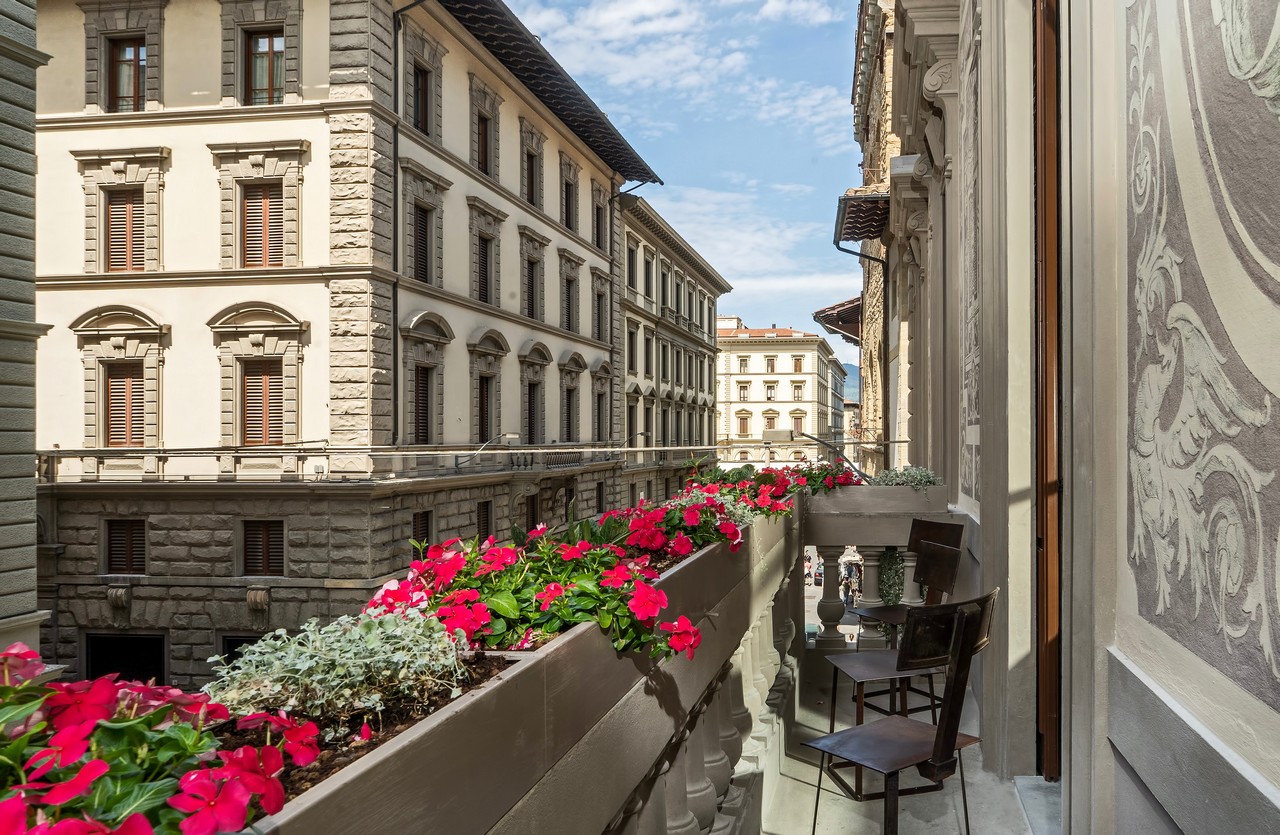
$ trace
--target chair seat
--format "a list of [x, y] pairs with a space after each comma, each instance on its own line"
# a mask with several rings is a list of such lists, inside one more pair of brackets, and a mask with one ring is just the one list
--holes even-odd
[[860, 618], [893, 625], [902, 625], [906, 623], [907, 611], [910, 607], [902, 604], [890, 606], [860, 607], [853, 610]]
[[[932, 756], [938, 730], [937, 726], [894, 715], [871, 723], [856, 726], [808, 741], [804, 745], [883, 774], [894, 773], [927, 760]], [[958, 732], [955, 746], [957, 750], [979, 742], [980, 738]]]
[[827, 660], [840, 671], [856, 683], [907, 678], [944, 672], [941, 667], [903, 671], [897, 670], [899, 651], [891, 649], [882, 650], [868, 650], [828, 655]]

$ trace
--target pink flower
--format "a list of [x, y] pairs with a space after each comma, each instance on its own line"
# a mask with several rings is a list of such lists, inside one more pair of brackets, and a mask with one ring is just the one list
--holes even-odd
[[471, 641], [477, 632], [492, 619], [486, 604], [478, 602], [480, 593], [473, 589], [465, 589], [456, 591], [446, 596], [442, 601], [443, 605], [436, 611], [436, 616], [450, 633], [461, 628], [467, 641]]
[[574, 584], [570, 583], [567, 587], [555, 582], [550, 582], [542, 592], [535, 594], [535, 599], [541, 602], [540, 611], [547, 611], [555, 600], [564, 595], [569, 588], [573, 588]]
[[694, 551], [694, 546], [692, 540], [682, 532], [678, 532], [674, 538], [670, 541], [669, 548], [670, 552], [676, 556], [686, 556]]
[[624, 565], [619, 564], [602, 572], [601, 576], [602, 578], [600, 585], [609, 588], [621, 588], [632, 579], [632, 572], [630, 568]]
[[69, 683], [53, 682], [49, 686], [54, 692], [48, 696], [44, 706], [49, 710], [50, 721], [55, 730], [89, 721], [107, 720], [115, 715], [120, 687], [111, 675], [94, 680]]
[[225, 765], [208, 770], [209, 776], [218, 780], [238, 780], [250, 793], [258, 796], [260, 805], [269, 814], [274, 814], [283, 807], [285, 800], [284, 788], [276, 776], [284, 769], [283, 755], [276, 746], [266, 746], [260, 749], [247, 745], [230, 752], [220, 750], [217, 755]]
[[528, 539], [531, 541], [540, 537], [546, 534], [548, 530], [547, 524], [541, 523], [528, 532]]
[[27, 825], [28, 808], [24, 796], [20, 794], [0, 803], [0, 833], [7, 835], [13, 834], [18, 835], [27, 831]]
[[41, 662], [38, 652], [29, 648], [25, 643], [15, 642], [7, 647], [0, 655], [0, 669], [3, 673], [0, 677], [0, 682], [7, 686], [16, 685], [40, 675], [46, 668]]
[[57, 806], [88, 792], [91, 788], [93, 782], [109, 771], [110, 767], [105, 760], [95, 759], [87, 763], [71, 778], [63, 782], [55, 784], [33, 782], [14, 787], [18, 789], [49, 789], [44, 795], [32, 799], [32, 803]]
[[481, 559], [485, 564], [474, 573], [477, 578], [502, 570], [516, 563], [519, 557], [519, 553], [516, 549], [508, 547], [500, 547], [490, 549], [481, 555]]
[[688, 527], [697, 527], [701, 522], [701, 512], [696, 508], [690, 507], [685, 510], [683, 516], [685, 525]]
[[183, 835], [215, 835], [226, 832], [237, 832], [246, 824], [250, 791], [238, 780], [227, 780], [220, 787], [206, 770], [188, 772], [181, 778], [180, 785], [183, 793], [167, 799], [170, 806], [190, 815], [179, 824]]
[[726, 520], [718, 523], [717, 530], [731, 542], [738, 542], [741, 538], [741, 532], [737, 525], [730, 521]]
[[52, 735], [48, 743], [48, 747], [32, 756], [24, 766], [28, 771], [37, 766], [27, 777], [32, 781], [37, 780], [54, 767], [65, 768], [81, 759], [89, 749], [89, 737], [97, 726], [97, 721], [87, 721], [76, 725], [70, 725]]
[[701, 633], [686, 616], [680, 615], [675, 622], [666, 622], [659, 624], [662, 630], [671, 633], [668, 638], [668, 647], [677, 654], [686, 650], [688, 659], [694, 659], [694, 651], [701, 643]]
[[318, 728], [314, 722], [309, 721], [302, 725], [297, 725], [284, 731], [284, 750], [290, 757], [295, 765], [301, 767], [309, 765], [319, 757], [319, 748], [316, 741], [319, 734]]
[[[155, 835], [149, 822], [142, 813], [133, 813], [118, 828], [112, 829], [108, 826], [91, 818], [73, 819], [63, 819], [46, 829], [41, 825], [30, 831], [30, 835]], [[10, 831], [0, 828], [0, 832], [6, 833]]]
[[652, 586], [637, 580], [635, 584], [635, 590], [627, 605], [637, 619], [641, 621], [649, 621], [656, 617], [667, 604], [667, 598], [664, 592]]
[[357, 741], [366, 742], [372, 739], [373, 735], [372, 729], [368, 722], [364, 722], [359, 732], [353, 737], [353, 741]]

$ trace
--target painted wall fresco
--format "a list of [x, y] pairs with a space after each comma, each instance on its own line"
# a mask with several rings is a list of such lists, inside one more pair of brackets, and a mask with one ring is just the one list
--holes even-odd
[[1280, 168], [1280, 45], [1271, 38], [1280, 25], [1275, 0], [1127, 0], [1127, 58], [1129, 315], [1128, 330], [1130, 567], [1137, 581], [1140, 615], [1273, 708], [1280, 709], [1280, 591], [1277, 564], [1280, 548], [1280, 423], [1275, 400], [1280, 394]]
[[961, 215], [960, 233], [963, 262], [961, 312], [960, 466], [960, 492], [978, 506], [981, 502], [981, 389], [982, 277], [980, 228], [981, 200], [977, 177], [981, 164], [978, 150], [980, 106], [978, 85], [980, 62], [980, 21], [973, 6], [966, 4], [962, 11], [961, 29], [967, 33], [959, 82], [960, 114], [967, 114], [960, 128], [959, 170]]

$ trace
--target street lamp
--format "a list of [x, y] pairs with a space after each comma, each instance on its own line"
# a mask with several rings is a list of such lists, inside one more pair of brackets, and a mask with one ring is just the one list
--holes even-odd
[[483, 444], [478, 449], [466, 456], [455, 455], [455, 468], [459, 468], [464, 464], [469, 462], [475, 458], [488, 447], [492, 444], [501, 441], [517, 440], [520, 436], [516, 433], [505, 433], [496, 436], [490, 439]]
[[636, 438], [643, 437], [647, 440], [650, 434], [648, 431], [641, 431], [630, 436], [623, 441], [621, 445], [623, 447], [629, 446], [630, 442]]

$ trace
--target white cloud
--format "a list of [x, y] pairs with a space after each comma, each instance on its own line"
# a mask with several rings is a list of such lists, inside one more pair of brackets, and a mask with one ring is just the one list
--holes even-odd
[[814, 193], [815, 189], [812, 185], [799, 183], [776, 183], [769, 186], [776, 192], [785, 196], [806, 196]]
[[839, 21], [844, 18], [844, 11], [832, 6], [822, 0], [767, 0], [757, 13], [759, 19], [769, 21], [791, 21], [799, 24], [812, 26], [823, 25]]

